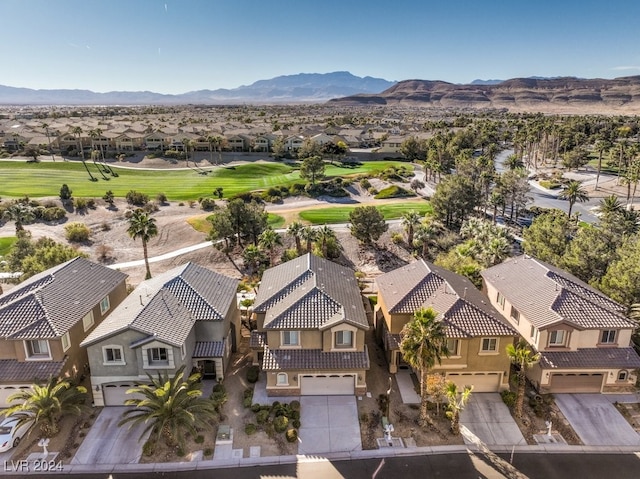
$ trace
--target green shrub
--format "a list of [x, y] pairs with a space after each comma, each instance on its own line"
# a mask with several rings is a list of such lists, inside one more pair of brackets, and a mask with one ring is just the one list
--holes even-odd
[[78, 222], [73, 222], [68, 224], [64, 226], [65, 232], [65, 236], [68, 241], [73, 242], [86, 242], [89, 238], [91, 232], [89, 228], [84, 223]]
[[200, 444], [204, 443], [205, 438], [204, 437], [203, 435], [198, 435], [194, 440], [195, 443]]
[[141, 207], [145, 205], [149, 202], [149, 197], [145, 194], [134, 190], [130, 190], [126, 195], [127, 203], [132, 205]]
[[251, 408], [252, 404], [252, 397], [247, 397], [243, 399], [243, 407], [246, 408]]
[[517, 395], [516, 393], [508, 390], [505, 390], [501, 392], [501, 396], [503, 401], [507, 406], [511, 408], [515, 406]]
[[255, 383], [258, 381], [259, 375], [259, 370], [258, 366], [252, 365], [247, 370], [247, 374], [246, 378], [249, 383]]
[[292, 411], [300, 411], [300, 402], [297, 400], [292, 400], [289, 405]]
[[184, 448], [182, 446], [178, 446], [176, 450], [176, 454], [178, 457], [182, 457], [185, 456], [186, 452]]
[[78, 197], [79, 198], [74, 198], [73, 203], [73, 205], [76, 211], [83, 211], [87, 209], [88, 207], [87, 200], [86, 198]]
[[211, 448], [206, 448], [205, 450], [204, 448], [203, 455], [205, 457], [209, 457], [213, 455], [213, 449]]
[[63, 202], [68, 200], [72, 198], [72, 191], [68, 186], [67, 184], [63, 184], [61, 188], [60, 189], [59, 196], [60, 198]]
[[262, 408], [260, 404], [257, 403], [250, 405], [252, 412], [256, 413], [260, 411]]
[[298, 434], [297, 429], [290, 429], [286, 431], [286, 438], [289, 443], [291, 443], [296, 442], [298, 438]]
[[391, 239], [394, 244], [399, 244], [403, 242], [404, 241], [404, 237], [402, 233], [398, 232], [392, 233], [391, 238]]
[[282, 415], [283, 416], [278, 416], [274, 418], [273, 425], [276, 432], [283, 432], [287, 429], [289, 420], [286, 416]]
[[264, 424], [268, 419], [271, 413], [267, 410], [261, 410], [256, 413], [256, 420], [258, 424]]
[[216, 383], [212, 389], [213, 394], [214, 393], [221, 392], [225, 392], [225, 389], [223, 384], [221, 383]]
[[166, 193], [160, 192], [156, 195], [156, 201], [161, 204], [166, 204], [168, 200]]
[[246, 388], [243, 392], [243, 398], [252, 398], [253, 396], [253, 388]]
[[142, 450], [143, 454], [148, 457], [152, 455], [154, 455], [153, 454], [155, 450], [155, 442], [151, 440], [149, 440], [144, 443]]
[[216, 205], [215, 200], [212, 198], [208, 197], [204, 197], [199, 200], [199, 201], [201, 209], [205, 211], [211, 211], [215, 209]]
[[250, 423], [249, 423], [245, 425], [245, 433], [248, 435], [252, 435], [257, 432], [257, 428], [256, 424]]
[[39, 207], [34, 210], [36, 217], [44, 221], [58, 221], [66, 217], [66, 211], [62, 208], [54, 206], [55, 207]]
[[359, 182], [360, 186], [365, 189], [368, 190], [371, 186], [371, 184], [367, 178], [362, 178]]
[[301, 425], [301, 423], [299, 419], [293, 419], [291, 423], [294, 428], [299, 429]]
[[299, 420], [300, 418], [300, 411], [292, 410], [290, 410], [287, 415], [288, 418], [292, 420]]

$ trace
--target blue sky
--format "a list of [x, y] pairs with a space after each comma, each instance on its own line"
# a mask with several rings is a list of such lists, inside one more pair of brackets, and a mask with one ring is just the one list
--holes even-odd
[[100, 92], [118, 90], [178, 93], [202, 89], [231, 88], [278, 76], [299, 73], [323, 73], [345, 70], [359, 76], [374, 76], [389, 80], [422, 79], [467, 83], [477, 78], [504, 79], [531, 76], [567, 76], [610, 78], [640, 74], [640, 2], [636, 0], [508, 0], [473, 1], [469, 0], [188, 0], [0, 0], [0, 59], [0, 85], [44, 89], [88, 89]]

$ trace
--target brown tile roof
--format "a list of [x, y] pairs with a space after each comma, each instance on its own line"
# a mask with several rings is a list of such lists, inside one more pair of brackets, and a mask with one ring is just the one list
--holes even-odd
[[124, 281], [127, 275], [82, 258], [78, 257], [30, 278], [8, 293], [0, 297], [0, 337], [15, 339], [43, 338], [48, 339], [62, 336], [117, 286]]
[[325, 352], [320, 349], [279, 349], [273, 350], [265, 346], [262, 369], [266, 371], [273, 371], [297, 369], [310, 370], [324, 370], [328, 371], [347, 370], [369, 369], [369, 362], [368, 351], [365, 346], [365, 351]]
[[0, 377], [3, 383], [16, 382], [28, 382], [32, 383], [38, 380], [47, 380], [51, 377], [56, 377], [60, 375], [66, 361], [66, 356], [63, 361], [19, 361], [11, 359], [4, 359], [0, 360]]
[[600, 368], [626, 368], [631, 369], [640, 368], [640, 358], [636, 352], [631, 346], [626, 348], [591, 348], [579, 349], [575, 351], [551, 352], [541, 352], [540, 366], [545, 369], [577, 369]]
[[189, 262], [142, 283], [100, 324], [90, 334], [80, 345], [84, 346], [89, 345], [122, 331], [130, 329], [153, 336], [158, 340], [177, 346], [182, 345], [193, 327], [195, 321], [223, 321], [236, 299], [236, 290], [238, 281], [205, 268]]
[[605, 327], [628, 329], [633, 328], [633, 323], [624, 316], [625, 308], [608, 297], [572, 275], [537, 259], [523, 255], [487, 269], [481, 273], [484, 280], [495, 288], [539, 330], [565, 321], [580, 329], [598, 329]]
[[341, 322], [348, 323], [362, 329], [368, 329], [368, 324], [362, 301], [362, 297], [353, 270], [311, 254], [307, 254], [269, 269], [264, 273], [253, 308], [254, 312], [265, 313], [264, 329], [324, 329]]
[[225, 341], [224, 340], [220, 341], [199, 341], [195, 343], [195, 347], [193, 355], [193, 358], [219, 358], [223, 357], [225, 348]]
[[516, 332], [489, 303], [486, 297], [480, 293], [468, 279], [420, 259], [415, 262], [379, 276], [376, 280], [379, 292], [390, 313], [412, 313], [421, 308], [432, 307], [439, 315], [445, 326], [446, 336], [453, 338], [462, 338], [482, 336], [518, 336]]

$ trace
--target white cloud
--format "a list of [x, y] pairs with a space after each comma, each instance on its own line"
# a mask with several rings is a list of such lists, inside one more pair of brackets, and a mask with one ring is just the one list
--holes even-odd
[[640, 70], [640, 66], [637, 66], [629, 65], [627, 66], [617, 66], [612, 68], [613, 70], [620, 71], [636, 70]]

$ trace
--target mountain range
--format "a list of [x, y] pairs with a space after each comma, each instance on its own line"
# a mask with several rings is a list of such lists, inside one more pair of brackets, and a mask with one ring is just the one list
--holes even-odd
[[359, 77], [347, 72], [334, 72], [325, 74], [307, 73], [281, 76], [232, 89], [202, 90], [173, 95], [145, 91], [139, 92], [117, 91], [98, 93], [88, 90], [37, 90], [0, 85], [0, 104], [23, 105], [136, 105], [159, 104], [227, 104], [250, 103], [321, 103], [330, 99], [362, 93], [377, 94], [393, 86], [395, 82], [373, 77]]

